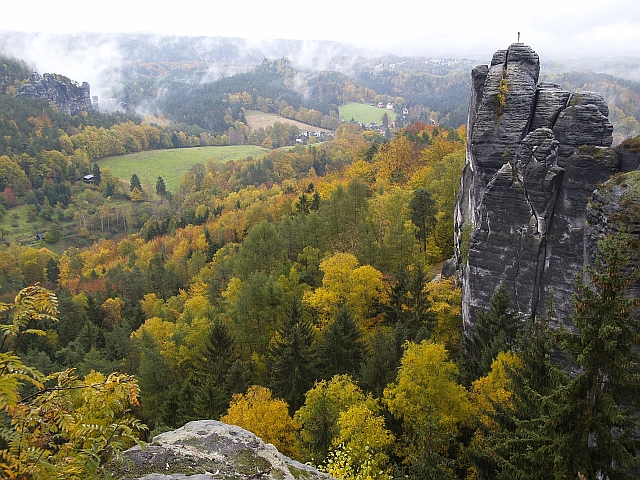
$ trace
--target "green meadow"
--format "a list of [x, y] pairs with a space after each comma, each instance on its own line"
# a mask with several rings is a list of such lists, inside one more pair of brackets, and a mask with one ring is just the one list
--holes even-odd
[[222, 146], [200, 147], [146, 151], [123, 155], [108, 157], [101, 159], [96, 162], [102, 169], [108, 167], [114, 175], [128, 182], [133, 174], [137, 174], [141, 182], [148, 178], [154, 186], [159, 175], [163, 178], [168, 189], [174, 191], [178, 189], [182, 175], [197, 163], [206, 164], [207, 159], [222, 163], [231, 160], [243, 159], [250, 156], [260, 157], [269, 152], [266, 148], [255, 146], [244, 145], [240, 146]]
[[395, 121], [396, 117], [396, 113], [394, 111], [383, 108], [378, 108], [377, 106], [373, 106], [368, 103], [364, 104], [352, 102], [340, 107], [339, 108], [339, 114], [345, 121], [349, 122], [352, 118], [357, 121], [366, 124], [373, 122], [380, 124], [382, 123], [382, 117], [384, 113], [387, 113], [390, 121]]

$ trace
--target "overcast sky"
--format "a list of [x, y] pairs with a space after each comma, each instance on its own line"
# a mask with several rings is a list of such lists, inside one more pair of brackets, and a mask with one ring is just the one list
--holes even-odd
[[440, 1], [413, 0], [381, 3], [346, 0], [322, 0], [311, 2], [293, 2], [280, 0], [254, 1], [212, 1], [196, 0], [166, 3], [157, 1], [115, 0], [100, 2], [53, 2], [49, 0], [32, 0], [25, 2], [12, 1], [4, 3], [0, 20], [0, 29], [36, 32], [68, 33], [85, 31], [100, 32], [138, 32], [201, 36], [232, 36], [257, 39], [268, 38], [331, 40], [403, 54], [457, 56], [489, 54], [517, 40], [517, 32], [521, 31], [521, 41], [531, 46], [544, 58], [558, 58], [592, 56], [640, 56], [640, 0], [474, 0]]
[[[320, 0], [313, 2], [264, 1], [195, 0], [171, 2], [128, 0], [112, 0], [100, 2], [54, 2], [50, 0], [30, 0], [26, 2], [10, 1], [3, 4], [0, 17], [0, 31], [13, 31], [56, 34], [87, 32], [122, 33], [151, 33], [194, 36], [233, 36], [257, 41], [270, 38], [337, 41], [372, 50], [408, 55], [474, 58], [477, 63], [489, 63], [494, 50], [506, 48], [518, 38], [536, 51], [543, 62], [577, 60], [578, 69], [590, 64], [585, 58], [640, 57], [640, 0], [437, 0], [432, 2], [425, 0], [388, 1], [382, 3], [347, 0]], [[73, 45], [73, 53], [68, 51], [69, 46], [42, 35], [34, 36], [27, 41], [21, 40], [0, 46], [5, 52], [22, 59], [41, 73], [50, 72], [61, 73], [77, 81], [89, 81], [92, 94], [105, 98], [121, 80], [120, 66], [126, 61], [120, 49], [109, 43]], [[299, 66], [320, 68], [324, 52], [318, 52], [317, 45], [308, 45], [295, 60]], [[629, 79], [640, 80], [640, 70], [634, 61], [636, 70], [624, 72]]]

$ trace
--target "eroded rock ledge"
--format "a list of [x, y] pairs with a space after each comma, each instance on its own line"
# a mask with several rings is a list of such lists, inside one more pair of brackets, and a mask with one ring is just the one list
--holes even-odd
[[490, 66], [477, 66], [472, 73], [472, 88], [469, 112], [467, 153], [455, 215], [455, 241], [457, 270], [463, 286], [463, 320], [467, 330], [473, 328], [476, 309], [488, 309], [491, 295], [503, 283], [512, 296], [513, 307], [529, 316], [545, 311], [547, 302], [552, 299], [556, 318], [568, 321], [572, 312], [571, 300], [575, 277], [585, 266], [585, 238], [586, 204], [597, 186], [618, 172], [627, 172], [638, 168], [640, 154], [611, 148], [613, 128], [608, 119], [608, 107], [602, 96], [593, 92], [569, 92], [552, 83], [538, 83], [539, 56], [528, 46], [518, 43], [495, 53]]
[[110, 462], [109, 469], [114, 478], [120, 480], [186, 480], [235, 479], [286, 480], [329, 480], [331, 477], [309, 466], [293, 460], [279, 453], [273, 445], [265, 443], [252, 433], [235, 426], [212, 420], [191, 421], [177, 430], [157, 435], [147, 448], [135, 447], [124, 452], [118, 460]]

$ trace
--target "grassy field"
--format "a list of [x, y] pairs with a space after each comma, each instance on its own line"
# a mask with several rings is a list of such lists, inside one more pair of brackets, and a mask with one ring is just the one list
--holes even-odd
[[[101, 230], [99, 224], [94, 225], [94, 229], [89, 237], [81, 238], [76, 235], [77, 224], [69, 216], [59, 217], [55, 212], [50, 222], [37, 215], [31, 217], [28, 213], [32, 207], [28, 205], [19, 205], [8, 210], [0, 219], [0, 243], [16, 243], [24, 245], [29, 245], [39, 248], [43, 246], [60, 256], [69, 246], [84, 247], [90, 245], [97, 239], [123, 237], [127, 234], [123, 232], [115, 233], [107, 229]], [[60, 228], [62, 237], [55, 243], [36, 242], [36, 234], [49, 231], [53, 223], [57, 223]], [[111, 199], [111, 206], [120, 206], [132, 203], [127, 199]]]
[[272, 113], [265, 113], [253, 110], [246, 111], [246, 118], [248, 126], [252, 131], [261, 128], [265, 128], [272, 125], [276, 122], [285, 123], [298, 126], [301, 131], [307, 131], [314, 132], [318, 131], [323, 132], [327, 132], [331, 130], [310, 125]]
[[27, 211], [27, 206], [19, 206], [10, 209], [5, 212], [4, 216], [0, 218], [0, 238], [2, 241], [29, 244], [35, 240], [36, 233], [43, 232], [45, 223], [43, 219], [36, 217], [33, 222], [28, 220]]
[[366, 124], [373, 122], [380, 124], [382, 123], [382, 117], [384, 113], [388, 114], [390, 121], [395, 121], [396, 117], [396, 113], [394, 111], [380, 108], [366, 104], [352, 102], [339, 108], [339, 114], [347, 122], [353, 119], [359, 122]]
[[176, 149], [156, 150], [103, 158], [97, 162], [101, 169], [109, 167], [112, 173], [123, 180], [128, 181], [135, 172], [143, 183], [145, 178], [150, 180], [154, 186], [158, 176], [163, 177], [165, 184], [169, 190], [175, 191], [179, 186], [181, 176], [195, 164], [200, 163], [206, 164], [206, 159], [211, 159], [217, 162], [225, 162], [229, 160], [243, 159], [249, 156], [260, 157], [270, 151], [262, 147], [244, 145], [240, 146], [199, 147]]

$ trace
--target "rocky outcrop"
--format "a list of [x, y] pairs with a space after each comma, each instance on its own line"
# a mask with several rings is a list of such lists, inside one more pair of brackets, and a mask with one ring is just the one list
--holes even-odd
[[226, 479], [297, 480], [329, 480], [331, 477], [309, 466], [293, 460], [279, 453], [273, 445], [265, 443], [252, 433], [238, 427], [211, 420], [191, 421], [181, 428], [154, 437], [153, 442], [145, 448], [135, 447], [124, 452], [119, 459], [112, 461], [107, 467], [111, 476], [115, 479], [124, 480], [187, 480]]
[[[585, 245], [585, 262], [590, 265], [594, 265], [598, 251], [598, 242], [606, 236], [623, 231], [628, 235], [630, 251], [635, 252], [630, 261], [629, 268], [637, 268], [640, 264], [640, 169], [629, 173], [617, 175], [612, 178], [595, 190], [586, 208]], [[640, 298], [640, 278], [627, 289], [628, 294]]]
[[84, 111], [88, 112], [92, 110], [92, 103], [90, 93], [90, 87], [88, 83], [84, 82], [79, 86], [71, 84], [71, 88], [67, 83], [56, 79], [54, 75], [46, 73], [42, 76], [34, 72], [31, 79], [31, 83], [23, 85], [18, 91], [16, 95], [20, 97], [44, 99], [54, 103], [59, 110], [65, 112], [70, 115], [77, 115]]
[[546, 302], [552, 300], [556, 318], [568, 321], [572, 310], [571, 303], [575, 277], [584, 268], [586, 205], [595, 188], [615, 173], [637, 168], [640, 155], [629, 148], [622, 154], [610, 148], [612, 141], [612, 127], [607, 118], [608, 108], [602, 96], [593, 92], [569, 92], [552, 83], [538, 83], [539, 61], [537, 54], [529, 47], [518, 43], [495, 53], [490, 66], [477, 66], [472, 73], [472, 87], [469, 111], [467, 154], [455, 215], [456, 262], [463, 289], [463, 317], [466, 330], [474, 327], [476, 309], [488, 309], [491, 296], [501, 283], [505, 285], [512, 296], [514, 308], [526, 315], [534, 315], [547, 309]]

